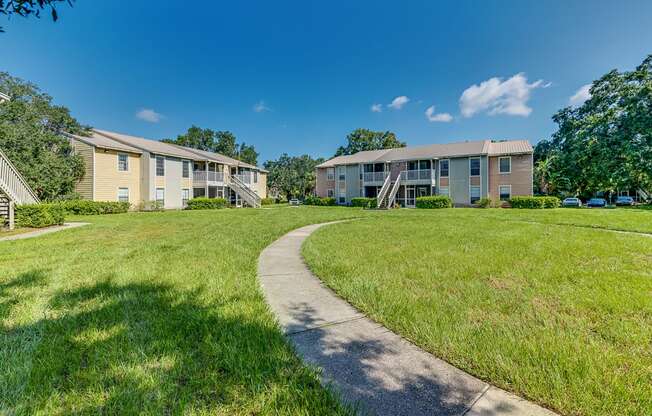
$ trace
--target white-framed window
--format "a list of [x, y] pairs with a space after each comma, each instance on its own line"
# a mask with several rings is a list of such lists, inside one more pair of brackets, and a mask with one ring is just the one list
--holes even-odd
[[182, 162], [182, 177], [185, 178], [189, 178], [190, 176], [190, 161], [184, 160]]
[[162, 205], [164, 205], [165, 201], [165, 189], [163, 188], [156, 188], [156, 202]]
[[345, 171], [345, 167], [343, 166], [339, 166], [338, 169], [338, 180], [341, 181], [345, 181], [346, 177]]
[[327, 197], [332, 198], [334, 197], [334, 189], [327, 189]]
[[118, 156], [118, 171], [126, 172], [129, 168], [128, 163], [128, 155], [123, 153], [118, 153], [117, 158]]
[[446, 185], [446, 187], [440, 187], [439, 190], [439, 195], [448, 196], [449, 196], [449, 189]]
[[470, 189], [470, 204], [474, 204], [481, 199], [481, 190], [480, 186], [471, 186]]
[[445, 178], [449, 176], [449, 161], [450, 160], [446, 159], [445, 160], [441, 160], [439, 163], [439, 176]]
[[469, 158], [469, 162], [470, 176], [475, 177], [480, 176], [481, 172], [480, 167], [480, 158]]
[[327, 168], [327, 180], [332, 181], [334, 180], [335, 176], [335, 169], [333, 168]]
[[118, 189], [118, 201], [121, 202], [129, 202], [129, 189], [125, 187], [121, 187], [119, 188]]
[[511, 197], [511, 185], [500, 185], [499, 188], [499, 197], [501, 201], [508, 201]]
[[511, 158], [512, 157], [509, 156], [505, 157], [500, 157], [499, 160], [499, 173], [502, 174], [507, 174], [511, 173]]
[[190, 192], [189, 189], [182, 189], [182, 206], [185, 207], [186, 207], [190, 196]]
[[163, 156], [156, 156], [156, 176], [165, 176], [165, 157]]
[[253, 181], [254, 183], [258, 183], [258, 173], [259, 172], [255, 171], [253, 173]]

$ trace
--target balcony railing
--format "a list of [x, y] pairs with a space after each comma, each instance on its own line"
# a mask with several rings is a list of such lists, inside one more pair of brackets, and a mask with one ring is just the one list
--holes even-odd
[[381, 172], [364, 172], [363, 175], [363, 181], [366, 182], [384, 182], [385, 178], [389, 175], [389, 171], [383, 171]]
[[413, 181], [424, 180], [432, 180], [432, 169], [419, 169], [417, 170], [409, 170], [401, 172], [401, 180]]
[[252, 179], [253, 175], [251, 173], [247, 172], [238, 174], [234, 175], [231, 176], [234, 176], [242, 182], [247, 185], [249, 185], [252, 183]]
[[224, 172], [202, 171], [193, 171], [193, 181], [198, 182], [224, 182]]

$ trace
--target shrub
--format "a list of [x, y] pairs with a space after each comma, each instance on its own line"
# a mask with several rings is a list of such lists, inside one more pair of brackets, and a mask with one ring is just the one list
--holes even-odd
[[226, 208], [227, 204], [226, 199], [222, 198], [217, 198], [198, 197], [189, 200], [187, 204], [187, 209], [192, 210], [218, 209]]
[[273, 198], [262, 198], [261, 201], [261, 205], [272, 205], [278, 202]]
[[26, 227], [39, 228], [54, 225], [60, 225], [64, 223], [66, 211], [58, 204], [32, 204], [28, 205], [18, 205], [15, 209], [15, 220], [18, 227]]
[[336, 205], [336, 203], [335, 198], [325, 197], [321, 197], [310, 195], [304, 199], [304, 204], [306, 205], [325, 206], [332, 206]]
[[69, 214], [80, 215], [98, 215], [105, 214], [124, 213], [128, 211], [130, 207], [130, 202], [104, 201], [78, 200], [67, 200], [56, 203]]
[[491, 205], [492, 207], [492, 201], [490, 198], [484, 197], [477, 201], [477, 206], [481, 208], [489, 208]]
[[137, 205], [136, 210], [141, 211], [147, 212], [154, 211], [160, 211], [164, 210], [164, 203], [159, 201], [153, 200], [155, 201], [142, 201]]
[[510, 198], [509, 202], [512, 208], [523, 209], [541, 209], [556, 208], [560, 206], [560, 202], [559, 198], [555, 197], [547, 196], [517, 196]]
[[452, 208], [452, 201], [450, 197], [444, 196], [438, 195], [440, 196], [425, 196], [416, 198], [416, 207], [419, 208], [435, 209], [436, 208]]
[[376, 208], [377, 206], [377, 199], [375, 198], [360, 197], [358, 198], [352, 198], [351, 201], [351, 205], [355, 207], [372, 208]]

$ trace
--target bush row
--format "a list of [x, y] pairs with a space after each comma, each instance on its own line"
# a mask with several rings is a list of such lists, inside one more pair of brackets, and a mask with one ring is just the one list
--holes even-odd
[[41, 204], [19, 205], [15, 207], [15, 222], [18, 227], [23, 227], [40, 228], [55, 225], [60, 225], [64, 223], [66, 212], [60, 204], [51, 203], [53, 204]]
[[187, 209], [192, 210], [218, 209], [227, 208], [227, 203], [226, 199], [222, 198], [217, 198], [197, 197], [189, 200], [187, 204]]
[[332, 206], [336, 205], [336, 203], [335, 198], [323, 197], [319, 197], [311, 195], [305, 198], [304, 203], [305, 205], [326, 206]]
[[425, 196], [416, 198], [416, 207], [419, 208], [435, 209], [436, 208], [451, 208], [453, 205], [451, 198], [444, 196], [438, 195], [440, 196]]
[[272, 205], [278, 202], [276, 200], [275, 198], [262, 198], [261, 201], [261, 205]]
[[550, 196], [515, 196], [510, 199], [509, 202], [512, 208], [525, 209], [537, 209], [556, 208], [560, 206], [560, 202], [559, 198]]
[[55, 203], [57, 205], [61, 207], [67, 213], [77, 215], [98, 215], [105, 214], [124, 213], [128, 211], [130, 207], [130, 202], [102, 201], [80, 200], [68, 200]]
[[354, 207], [372, 208], [376, 208], [377, 206], [377, 198], [359, 197], [357, 198], [352, 198], [351, 201], [351, 205]]

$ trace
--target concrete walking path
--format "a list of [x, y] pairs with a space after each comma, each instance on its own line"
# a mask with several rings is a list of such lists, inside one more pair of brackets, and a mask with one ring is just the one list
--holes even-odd
[[91, 223], [79, 222], [73, 222], [69, 223], [65, 223], [59, 226], [54, 226], [40, 229], [36, 229], [33, 231], [17, 234], [0, 238], [0, 241], [7, 241], [24, 239], [31, 238], [60, 231], [67, 229], [80, 227], [83, 226], [88, 225]]
[[347, 402], [356, 405], [362, 414], [388, 415], [457, 415], [461, 416], [500, 415], [555, 415], [552, 412], [484, 382], [431, 355], [366, 317], [323, 285], [307, 268], [300, 253], [302, 244], [309, 235], [327, 223], [302, 227], [287, 234], [268, 246], [259, 257], [258, 274], [266, 298], [291, 342], [304, 361], [321, 369], [323, 383], [333, 387]]

